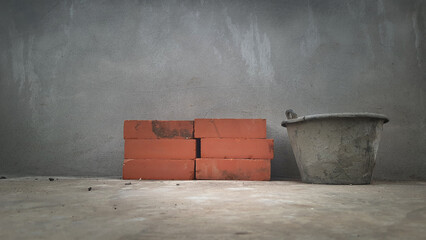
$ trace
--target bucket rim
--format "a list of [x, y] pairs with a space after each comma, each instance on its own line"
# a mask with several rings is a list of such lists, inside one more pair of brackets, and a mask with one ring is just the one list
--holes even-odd
[[386, 116], [382, 114], [372, 113], [332, 113], [328, 114], [317, 114], [298, 117], [293, 119], [289, 119], [282, 121], [281, 126], [285, 127], [289, 124], [301, 122], [309, 120], [321, 119], [330, 118], [375, 118], [384, 120], [384, 124], [385, 123], [389, 122], [389, 118]]

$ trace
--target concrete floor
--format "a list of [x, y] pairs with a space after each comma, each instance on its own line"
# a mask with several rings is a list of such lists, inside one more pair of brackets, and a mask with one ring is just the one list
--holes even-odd
[[384, 239], [426, 239], [426, 182], [385, 183], [379, 182], [372, 185], [347, 186], [302, 184], [298, 182], [284, 181], [258, 182], [234, 181], [128, 181], [113, 179], [85, 179], [59, 178], [53, 182], [44, 177], [0, 179], [0, 239], [193, 239]]

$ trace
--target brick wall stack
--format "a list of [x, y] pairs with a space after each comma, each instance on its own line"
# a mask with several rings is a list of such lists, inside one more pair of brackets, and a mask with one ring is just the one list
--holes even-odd
[[194, 179], [194, 175], [196, 152], [196, 141], [193, 137], [194, 125], [194, 121], [162, 121], [140, 120], [126, 120], [124, 123], [124, 136], [125, 142], [123, 170], [123, 179], [139, 179], [162, 180], [189, 180]]
[[200, 148], [201, 158], [196, 158], [196, 170], [195, 179], [222, 180], [270, 180], [270, 165], [273, 158], [274, 147], [272, 139], [266, 139], [266, 119], [195, 119], [194, 124], [194, 137], [200, 139]]

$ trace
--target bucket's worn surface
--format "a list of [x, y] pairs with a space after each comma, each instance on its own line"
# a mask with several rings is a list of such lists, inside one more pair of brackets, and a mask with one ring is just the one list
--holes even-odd
[[288, 119], [281, 124], [287, 128], [288, 133], [292, 147], [303, 182], [313, 183], [336, 184], [369, 184], [371, 179], [383, 126], [388, 119], [382, 115], [365, 113], [359, 114], [325, 114], [300, 117], [286, 113]]

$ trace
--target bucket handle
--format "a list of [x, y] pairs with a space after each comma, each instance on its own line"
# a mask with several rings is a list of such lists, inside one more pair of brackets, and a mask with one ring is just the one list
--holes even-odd
[[294, 119], [298, 117], [298, 115], [291, 109], [289, 109], [285, 111], [286, 118], [289, 119]]

